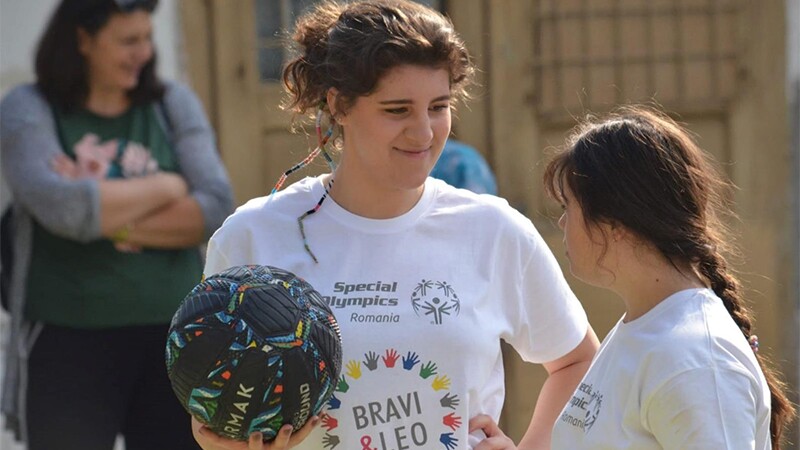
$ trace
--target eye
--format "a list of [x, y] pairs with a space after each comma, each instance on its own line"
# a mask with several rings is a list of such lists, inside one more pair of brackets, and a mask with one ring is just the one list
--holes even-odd
[[390, 114], [395, 115], [399, 115], [404, 114], [408, 112], [408, 108], [402, 107], [398, 108], [385, 109], [384, 111]]
[[449, 104], [436, 104], [438, 105], [433, 105], [430, 109], [435, 112], [442, 112], [451, 108]]

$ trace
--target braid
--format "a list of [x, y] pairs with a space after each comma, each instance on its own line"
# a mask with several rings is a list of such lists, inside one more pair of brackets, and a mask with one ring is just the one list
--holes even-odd
[[745, 306], [740, 293], [741, 288], [737, 279], [729, 273], [726, 261], [723, 256], [714, 250], [710, 250], [707, 254], [702, 256], [698, 266], [700, 272], [709, 282], [713, 290], [721, 300], [736, 324], [740, 328], [746, 339], [749, 339], [752, 333], [752, 322], [749, 309]]
[[[698, 268], [700, 272], [709, 282], [713, 291], [719, 296], [734, 321], [738, 325], [747, 340], [752, 336], [752, 322], [749, 310], [745, 305], [741, 295], [739, 282], [730, 272], [724, 257], [711, 247], [707, 246], [705, 248], [713, 249], [700, 257]], [[781, 380], [771, 361], [761, 353], [756, 352], [755, 354], [767, 382], [771, 395], [771, 412], [770, 431], [773, 450], [780, 450], [782, 433], [784, 428], [794, 417], [795, 409], [786, 395], [787, 387], [786, 383]]]
[[683, 127], [659, 111], [636, 105], [622, 108], [605, 119], [591, 119], [580, 126], [568, 141], [567, 148], [548, 164], [544, 174], [545, 184], [550, 197], [563, 200], [565, 189], [569, 189], [578, 202], [586, 224], [609, 223], [620, 224], [651, 243], [680, 271], [685, 264], [690, 264], [722, 301], [734, 322], [752, 347], [771, 394], [771, 413], [770, 430], [773, 450], [779, 450], [782, 431], [794, 417], [794, 408], [786, 396], [787, 388], [772, 365], [763, 354], [755, 352], [757, 345], [753, 328], [753, 318], [743, 299], [741, 286], [724, 255], [737, 255], [723, 217], [735, 217], [725, 194], [731, 187], [717, 172], [706, 155]]

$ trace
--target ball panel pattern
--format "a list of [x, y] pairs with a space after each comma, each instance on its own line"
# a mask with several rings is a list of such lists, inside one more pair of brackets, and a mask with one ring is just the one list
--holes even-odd
[[330, 398], [341, 370], [341, 335], [333, 313], [311, 285], [287, 271], [267, 266], [237, 266], [210, 277], [193, 288], [174, 315], [166, 347], [166, 363], [173, 390], [187, 411], [218, 434], [245, 441], [251, 432], [260, 431], [266, 440], [272, 439], [283, 424], [291, 424], [297, 429], [303, 426], [310, 416], [318, 413]]

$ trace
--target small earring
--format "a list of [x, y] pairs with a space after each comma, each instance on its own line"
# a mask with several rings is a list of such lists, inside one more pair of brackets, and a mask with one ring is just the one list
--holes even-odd
[[758, 353], [759, 349], [759, 343], [758, 336], [756, 335], [751, 335], [748, 339], [748, 343], [749, 343], [754, 353]]

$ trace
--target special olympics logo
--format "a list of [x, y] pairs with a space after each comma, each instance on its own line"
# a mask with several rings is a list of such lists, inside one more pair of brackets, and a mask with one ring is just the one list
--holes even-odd
[[445, 316], [457, 316], [460, 312], [460, 300], [452, 287], [447, 282], [427, 280], [423, 279], [416, 287], [412, 293], [412, 305], [417, 316], [424, 317], [433, 317], [433, 323], [438, 325], [442, 323]]

